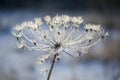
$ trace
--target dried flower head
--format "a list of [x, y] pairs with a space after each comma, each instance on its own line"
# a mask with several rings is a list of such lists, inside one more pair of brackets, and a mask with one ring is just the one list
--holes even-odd
[[[86, 53], [90, 47], [91, 47], [99, 42], [108, 35], [101, 26], [102, 25], [89, 24], [81, 25], [83, 22], [84, 21], [82, 17], [81, 16], [75, 17], [71, 17], [67, 15], [57, 15], [53, 17], [52, 17], [48, 15], [44, 17], [44, 21], [41, 20], [41, 18], [35, 18], [34, 21], [23, 22], [22, 24], [18, 25], [17, 24], [12, 33], [16, 38], [18, 42], [18, 48], [27, 48], [30, 50], [41, 50], [49, 52], [48, 54], [43, 55], [40, 59], [40, 63], [42, 63], [48, 58], [52, 55], [58, 53], [56, 54], [66, 53], [71, 56], [74, 57], [80, 56], [81, 53]], [[80, 30], [80, 28], [84, 28], [84, 31]]]
[[45, 16], [44, 19], [48, 24], [51, 20], [51, 17], [48, 15], [49, 16]]

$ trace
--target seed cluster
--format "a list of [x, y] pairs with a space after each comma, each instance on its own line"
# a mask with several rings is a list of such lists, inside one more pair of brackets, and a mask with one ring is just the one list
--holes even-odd
[[[66, 53], [71, 56], [74, 57], [80, 56], [81, 53], [87, 53], [88, 49], [93, 46], [95, 45], [103, 39], [105, 39], [108, 34], [108, 33], [104, 31], [104, 29], [100, 26], [102, 25], [88, 24], [83, 24], [83, 19], [81, 16], [73, 17], [66, 15], [57, 15], [52, 17], [48, 15], [43, 18], [44, 19], [40, 18], [36, 18], [32, 21], [26, 21], [21, 24], [17, 25], [14, 27], [12, 32], [13, 34], [16, 38], [18, 42], [17, 46], [19, 47], [17, 48], [26, 48], [30, 50], [40, 50], [48, 52], [48, 53], [40, 57], [40, 63], [42, 63], [52, 55], [56, 54], [57, 53]], [[84, 30], [80, 29], [83, 28], [84, 28]]]

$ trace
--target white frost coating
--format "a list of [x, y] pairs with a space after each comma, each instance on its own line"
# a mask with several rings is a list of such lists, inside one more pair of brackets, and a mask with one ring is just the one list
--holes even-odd
[[88, 29], [99, 31], [101, 30], [101, 25], [90, 24], [86, 24], [85, 27], [85, 29], [87, 29], [90, 30]]
[[[90, 47], [94, 46], [95, 45], [108, 35], [108, 33], [104, 31], [104, 29], [100, 26], [102, 25], [88, 24], [83, 24], [84, 19], [80, 16], [76, 17], [77, 16], [73, 17], [66, 15], [57, 15], [52, 17], [48, 15], [43, 18], [45, 22], [43, 22], [41, 18], [36, 18], [32, 21], [24, 22], [23, 23], [16, 26], [15, 25], [13, 32], [12, 30], [13, 35], [17, 38], [18, 44], [19, 42], [18, 48], [27, 48], [30, 50], [39, 50], [49, 52], [49, 53], [44, 55], [39, 59], [40, 61], [39, 63], [41, 64], [42, 63], [47, 59], [54, 54], [59, 53], [59, 54], [63, 52], [64, 53], [66, 53], [73, 57], [76, 57], [76, 55], [82, 53], [86, 53]], [[84, 29], [84, 31], [82, 33], [80, 29], [82, 26]], [[72, 51], [73, 49], [73, 52], [76, 51], [76, 53], [72, 53]], [[47, 24], [46, 26], [44, 25], [43, 27], [43, 24]], [[70, 51], [71, 51], [71, 52], [67, 52]]]
[[48, 15], [49, 16], [45, 16], [44, 19], [46, 22], [50, 22], [51, 21], [51, 17]]

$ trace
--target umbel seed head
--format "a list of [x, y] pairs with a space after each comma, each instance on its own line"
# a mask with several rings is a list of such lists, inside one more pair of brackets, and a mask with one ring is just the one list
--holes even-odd
[[[74, 57], [80, 56], [80, 54], [85, 53], [87, 53], [88, 49], [93, 46], [100, 42], [101, 40], [106, 38], [108, 35], [108, 33], [100, 26], [102, 25], [88, 24], [83, 24], [84, 19], [80, 16], [74, 16], [62, 15], [58, 15], [51, 17], [53, 16], [46, 15], [48, 16], [43, 17], [43, 20], [40, 16], [40, 18], [36, 18], [32, 21], [26, 21], [14, 27], [12, 32], [13, 34], [16, 38], [18, 42], [18, 48], [23, 48], [23, 47], [28, 49], [29, 50], [39, 50], [48, 52], [47, 54], [43, 55], [40, 59], [40, 63], [42, 63], [47, 59], [54, 54], [59, 53], [59, 54], [64, 53], [66, 53], [71, 56]], [[84, 30], [82, 29], [80, 28], [84, 28]]]

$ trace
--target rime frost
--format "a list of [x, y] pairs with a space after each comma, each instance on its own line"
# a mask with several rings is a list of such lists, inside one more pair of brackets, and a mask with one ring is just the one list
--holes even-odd
[[[66, 15], [57, 15], [53, 17], [52, 17], [48, 15], [43, 18], [45, 20], [43, 20], [40, 18], [36, 18], [32, 21], [23, 22], [22, 24], [16, 25], [13, 29], [13, 34], [16, 38], [18, 42], [18, 48], [26, 48], [30, 50], [42, 50], [50, 53], [43, 55], [40, 59], [40, 63], [42, 63], [48, 58], [52, 55], [57, 53], [61, 54], [62, 53], [66, 53], [71, 56], [74, 57], [80, 56], [81, 53], [86, 53], [90, 47], [94, 46], [95, 45], [108, 35], [108, 33], [104, 31], [104, 29], [100, 26], [102, 25], [88, 24], [83, 24], [83, 19], [81, 16], [73, 17]], [[82, 27], [84, 30], [83, 32], [81, 29]]]

